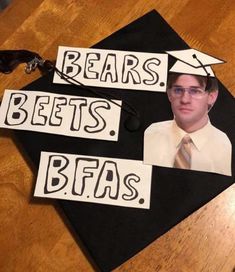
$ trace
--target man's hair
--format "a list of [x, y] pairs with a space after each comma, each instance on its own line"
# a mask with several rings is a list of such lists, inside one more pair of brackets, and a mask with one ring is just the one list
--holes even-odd
[[[215, 91], [218, 90], [218, 80], [214, 77], [209, 77], [196, 75], [192, 75], [190, 76], [194, 76], [202, 88], [206, 88], [205, 90], [209, 92]], [[183, 75], [185, 74], [175, 73], [169, 73], [168, 76], [167, 85], [167, 89], [170, 89], [174, 83], [175, 83], [179, 76]]]

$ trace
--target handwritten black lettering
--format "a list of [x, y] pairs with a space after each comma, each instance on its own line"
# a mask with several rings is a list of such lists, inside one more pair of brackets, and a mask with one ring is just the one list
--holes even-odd
[[95, 121], [95, 125], [91, 126], [92, 125], [86, 125], [84, 128], [85, 131], [89, 133], [96, 133], [101, 131], [105, 129], [106, 125], [106, 122], [104, 118], [98, 113], [98, 109], [103, 109], [110, 110], [111, 108], [110, 104], [106, 101], [100, 100], [98, 100], [91, 103], [89, 108], [89, 112], [94, 119]]
[[64, 97], [54, 97], [54, 99], [53, 104], [49, 121], [49, 124], [52, 126], [60, 126], [62, 122], [63, 116], [58, 114], [61, 113], [61, 106], [62, 106], [66, 105], [67, 101], [68, 100]]
[[140, 177], [133, 173], [132, 173], [125, 176], [124, 181], [125, 186], [129, 189], [130, 193], [128, 194], [123, 194], [122, 198], [125, 200], [130, 201], [138, 197], [138, 192], [135, 187], [131, 184], [131, 181], [134, 181], [136, 183], [140, 181]]
[[[162, 92], [166, 91], [168, 55], [163, 53], [132, 52], [130, 51], [89, 48], [78, 48], [60, 47], [59, 49], [56, 67], [62, 71], [65, 74], [71, 77], [76, 81], [76, 80], [86, 85], [90, 86], [118, 88], [147, 91]], [[64, 83], [68, 84], [70, 83], [55, 73], [53, 81], [57, 83]]]
[[61, 190], [66, 186], [68, 182], [68, 177], [63, 172], [64, 168], [65, 170], [69, 163], [69, 158], [68, 160], [65, 156], [59, 155], [51, 155], [49, 157], [46, 175], [46, 180], [44, 189], [44, 193], [47, 194], [56, 192]]
[[117, 199], [118, 198], [120, 182], [120, 177], [118, 172], [117, 163], [113, 161], [105, 161], [101, 169], [96, 185], [94, 193], [94, 197], [97, 198], [104, 198], [106, 195], [108, 191], [109, 193], [109, 198], [113, 199]]
[[77, 51], [65, 51], [64, 54], [62, 68], [62, 72], [65, 74], [69, 75], [70, 77], [74, 77], [78, 75], [81, 71], [81, 66], [77, 63], [76, 62], [80, 57], [81, 54]]
[[6, 125], [13, 126], [20, 125], [24, 123], [28, 116], [28, 114], [26, 110], [21, 107], [24, 105], [28, 98], [26, 94], [18, 93], [12, 93], [10, 97], [6, 117], [4, 122]]
[[98, 53], [87, 53], [86, 56], [86, 58], [84, 72], [84, 78], [89, 79], [98, 79], [99, 73], [93, 69], [92, 71], [92, 68], [94, 68], [94, 63], [100, 60], [100, 54]]
[[99, 162], [97, 159], [87, 159], [77, 158], [75, 162], [76, 166], [75, 167], [75, 175], [72, 190], [72, 194], [75, 195], [83, 195], [86, 186], [86, 182], [93, 182], [92, 177], [93, 179], [94, 173], [95, 172], [91, 171], [98, 168]]
[[[120, 119], [120, 108], [112, 104], [111, 101], [99, 98], [86, 97], [56, 94], [44, 92], [26, 91], [16, 91], [8, 90], [5, 94], [2, 101], [1, 111], [2, 117], [0, 121], [0, 125], [3, 127], [48, 133], [77, 137], [99, 139], [117, 141], [118, 137], [118, 127]], [[114, 103], [121, 103], [121, 101], [115, 101]]]
[[103, 81], [107, 82], [109, 77], [111, 82], [113, 83], [118, 81], [117, 70], [116, 58], [116, 54], [107, 54], [100, 78], [101, 81]]
[[70, 105], [74, 107], [73, 115], [71, 124], [70, 129], [72, 131], [79, 131], [80, 129], [82, 117], [82, 107], [87, 106], [87, 99], [79, 98], [81, 99], [70, 99], [69, 104]]
[[49, 96], [36, 96], [35, 101], [35, 103], [32, 116], [31, 124], [34, 125], [39, 125], [43, 126], [46, 125], [47, 119], [48, 119], [47, 116], [42, 114], [42, 113], [45, 109], [45, 105], [49, 104], [50, 98]]
[[151, 190], [151, 177], [152, 167], [148, 165], [144, 165], [142, 161], [129, 160], [123, 159], [101, 157], [58, 153], [42, 152], [41, 155], [37, 181], [35, 189], [35, 195], [39, 196], [77, 201], [83, 201], [87, 202], [141, 208], [149, 208], [150, 194]]
[[137, 70], [133, 69], [136, 68], [139, 62], [138, 58], [136, 56], [132, 55], [125, 55], [123, 64], [122, 73], [122, 82], [125, 83], [129, 83], [130, 81], [130, 77], [131, 77], [134, 84], [139, 84], [141, 83], [141, 79], [140, 75]]
[[[158, 74], [153, 67], [158, 66], [162, 63], [161, 62], [159, 59], [155, 58], [151, 58], [151, 59], [146, 60], [143, 65], [143, 69], [153, 78], [149, 79], [144, 79], [143, 82], [144, 84], [149, 85], [153, 85], [157, 83], [159, 79], [159, 75]], [[152, 70], [151, 68], [152, 66]]]

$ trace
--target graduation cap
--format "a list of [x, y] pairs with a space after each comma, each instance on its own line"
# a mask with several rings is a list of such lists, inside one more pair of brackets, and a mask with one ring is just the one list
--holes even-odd
[[170, 72], [186, 74], [190, 74], [211, 77], [215, 77], [215, 75], [211, 67], [210, 66], [214, 64], [219, 64], [224, 63], [224, 61], [194, 49], [187, 49], [183, 50], [167, 51], [165, 52], [167, 53], [176, 59], [177, 59], [175, 63], [171, 68], [169, 71]]
[[[82, 242], [90, 256], [101, 271], [110, 271], [131, 257], [217, 195], [224, 190], [234, 182], [235, 164], [233, 164], [233, 176], [231, 177], [210, 173], [154, 166], [152, 174], [151, 203], [149, 210], [122, 207], [74, 201], [57, 200], [74, 231], [75, 237], [79, 236], [78, 243]], [[130, 103], [140, 114], [141, 126], [139, 130], [131, 132], [125, 128], [126, 112], [122, 112], [120, 123], [120, 136], [118, 142], [102, 141], [54, 135], [29, 131], [16, 131], [15, 134], [34, 165], [38, 165], [41, 151], [45, 151], [108, 157], [141, 160], [143, 159], [143, 140], [144, 130], [152, 123], [171, 119], [173, 118], [168, 99], [164, 93], [113, 89], [104, 89], [103, 92], [115, 94], [116, 98]], [[111, 49], [144, 52], [166, 52], [176, 58], [181, 59], [180, 63], [203, 71], [202, 65], [192, 56], [195, 55], [207, 67], [216, 61], [206, 57], [207, 61], [196, 51], [189, 51], [187, 45], [156, 11], [152, 11], [96, 44], [95, 47], [101, 49]], [[211, 121], [228, 135], [234, 147], [235, 145], [235, 115], [234, 98], [221, 83], [220, 94], [216, 107], [211, 116]], [[53, 84], [52, 82], [53, 74], [49, 73], [23, 88], [29, 90], [45, 91], [82, 96], [94, 96], [78, 86]], [[191, 57], [187, 56], [179, 58], [179, 52], [191, 52]], [[179, 51], [171, 51], [173, 46], [178, 49], [184, 49]], [[233, 151], [233, 162], [235, 157]]]

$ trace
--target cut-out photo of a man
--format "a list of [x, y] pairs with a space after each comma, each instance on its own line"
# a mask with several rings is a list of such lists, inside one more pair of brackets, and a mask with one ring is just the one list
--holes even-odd
[[[190, 49], [186, 53], [186, 58], [188, 58], [188, 52], [194, 61], [199, 61], [199, 67], [186, 67], [190, 65], [177, 61], [168, 74], [167, 94], [174, 116], [173, 120], [154, 123], [146, 129], [144, 137], [144, 163], [154, 165], [210, 172], [231, 176], [231, 156], [232, 148], [231, 143], [226, 134], [211, 124], [208, 113], [215, 103], [218, 96], [218, 83], [211, 69], [206, 68], [202, 65], [203, 53]], [[183, 51], [179, 51], [181, 55]], [[177, 50], [176, 53], [175, 57], [177, 57]], [[207, 56], [213, 59], [213, 57]]]

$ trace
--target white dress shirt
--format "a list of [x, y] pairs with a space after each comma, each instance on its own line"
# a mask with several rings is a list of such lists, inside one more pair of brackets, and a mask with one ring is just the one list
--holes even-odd
[[178, 127], [174, 120], [154, 123], [145, 130], [144, 139], [144, 163], [154, 165], [169, 167], [173, 167], [175, 156], [179, 148], [182, 138], [187, 134], [191, 137], [192, 141], [191, 154], [191, 159], [192, 161], [191, 168], [193, 170], [211, 172], [231, 176], [231, 165], [232, 145], [226, 134], [213, 126], [209, 122], [202, 128], [192, 133], [188, 133]]

